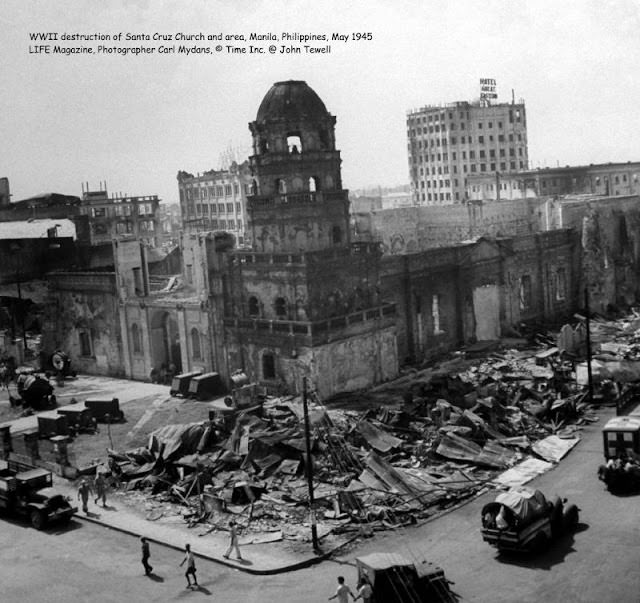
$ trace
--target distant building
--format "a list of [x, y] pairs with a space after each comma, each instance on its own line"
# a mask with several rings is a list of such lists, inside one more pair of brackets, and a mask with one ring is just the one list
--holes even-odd
[[228, 170], [212, 170], [196, 175], [181, 170], [177, 175], [183, 226], [187, 232], [196, 232], [222, 230], [232, 233], [240, 246], [245, 245], [246, 231], [246, 197], [251, 191], [251, 175], [248, 162], [246, 161], [241, 164], [233, 163]]
[[84, 190], [80, 208], [80, 214], [88, 216], [90, 228], [90, 239], [91, 245], [98, 245], [111, 242], [114, 238], [129, 237], [137, 238], [149, 245], [157, 246], [160, 227], [159, 198], [155, 195], [130, 197], [126, 196], [109, 196], [106, 190], [92, 191]]
[[508, 171], [524, 170], [528, 168], [528, 154], [526, 116], [524, 102], [491, 104], [479, 102], [459, 102], [438, 106], [426, 106], [407, 114], [407, 128], [410, 178], [415, 203], [423, 205], [441, 205], [465, 202], [467, 177], [477, 174], [493, 175]]
[[507, 200], [573, 194], [612, 196], [640, 195], [640, 162], [626, 162], [621, 163], [591, 164], [587, 166], [569, 166], [553, 168], [541, 168], [533, 170], [522, 170], [501, 174], [484, 174], [470, 175], [467, 180], [467, 194], [469, 200], [482, 201]]

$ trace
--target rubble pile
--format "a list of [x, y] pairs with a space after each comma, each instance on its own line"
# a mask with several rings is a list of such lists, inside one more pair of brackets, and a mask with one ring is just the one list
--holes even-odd
[[[561, 356], [556, 346], [534, 352], [508, 350], [492, 353], [489, 357], [459, 373], [436, 373], [426, 377], [416, 374], [406, 390], [403, 405], [375, 407], [364, 412], [328, 409], [312, 394], [310, 419], [316, 515], [320, 537], [329, 533], [383, 529], [415, 522], [484, 490], [497, 475], [521, 463], [527, 470], [559, 460], [576, 442], [580, 424], [597, 420], [582, 388], [574, 379], [573, 365]], [[306, 476], [306, 446], [301, 398], [285, 397], [268, 399], [247, 409], [227, 408], [213, 412], [208, 422], [166, 426], [151, 433], [147, 447], [124, 452], [110, 451], [110, 465], [135, 504], [143, 503], [148, 520], [179, 521], [202, 526], [208, 531], [224, 528], [231, 513], [246, 527], [243, 542], [269, 542], [280, 539], [305, 540], [309, 538], [308, 486]]]

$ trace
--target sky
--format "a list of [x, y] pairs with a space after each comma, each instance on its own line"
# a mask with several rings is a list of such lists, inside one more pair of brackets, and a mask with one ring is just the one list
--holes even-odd
[[[343, 185], [350, 189], [408, 184], [406, 112], [425, 105], [477, 99], [480, 78], [496, 79], [500, 101], [524, 98], [527, 110], [530, 163], [534, 167], [640, 160], [640, 76], [640, 4], [635, 0], [351, 0], [59, 0], [2, 0], [0, 7], [0, 108], [0, 177], [8, 176], [14, 201], [48, 191], [81, 196], [83, 182], [96, 191], [104, 181], [110, 194], [156, 195], [169, 204], [178, 200], [177, 171], [196, 173], [220, 168], [228, 148], [246, 157], [252, 148], [248, 123], [254, 120], [259, 104], [273, 83], [288, 79], [305, 80], [337, 118], [336, 139], [343, 161]], [[281, 41], [283, 32], [306, 34], [347, 34], [349, 41], [306, 42], [311, 46], [330, 46], [330, 53], [306, 53], [302, 43]], [[98, 46], [155, 47], [154, 53], [145, 55], [95, 54]], [[212, 35], [244, 35], [248, 41], [175, 41], [177, 33]], [[122, 41], [61, 41], [62, 33], [122, 35]], [[162, 46], [210, 47], [210, 54], [159, 54]], [[53, 47], [93, 47], [94, 54], [54, 54]], [[173, 40], [124, 41], [126, 34], [172, 36]], [[57, 32], [59, 41], [31, 41], [30, 33]], [[251, 32], [278, 36], [276, 41], [248, 42]], [[300, 47], [301, 54], [279, 53], [281, 45]], [[263, 47], [265, 54], [248, 54], [250, 44]], [[226, 45], [246, 48], [246, 54], [227, 52]], [[352, 34], [371, 34], [370, 39], [352, 40]], [[38, 45], [49, 45], [50, 54], [39, 50]], [[267, 52], [270, 44], [277, 46], [275, 55]]]

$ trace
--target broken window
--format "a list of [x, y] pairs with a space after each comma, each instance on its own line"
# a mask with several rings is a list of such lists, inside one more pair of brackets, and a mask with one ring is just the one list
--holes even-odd
[[194, 327], [191, 331], [191, 335], [192, 353], [193, 359], [201, 359], [201, 352], [200, 335], [199, 331]]
[[558, 268], [556, 275], [556, 300], [561, 301], [566, 299], [566, 273], [564, 268]]
[[443, 333], [441, 321], [440, 310], [440, 295], [436, 294], [432, 296], [432, 310], [433, 332], [436, 335]]
[[265, 352], [262, 357], [262, 367], [263, 379], [267, 380], [269, 379], [273, 379], [276, 377], [275, 368], [275, 358], [273, 354], [269, 352]]
[[281, 297], [277, 297], [274, 303], [275, 312], [277, 316], [282, 318], [286, 317], [287, 311], [287, 304], [285, 299]]
[[255, 317], [259, 316], [259, 304], [258, 299], [254, 296], [250, 296], [248, 302], [248, 310], [249, 316]]
[[528, 275], [524, 275], [520, 278], [519, 293], [519, 307], [521, 311], [525, 311], [531, 308], [531, 277]]
[[144, 291], [144, 287], [143, 286], [141, 269], [140, 267], [132, 268], [134, 286], [134, 290], [136, 295], [143, 295]]

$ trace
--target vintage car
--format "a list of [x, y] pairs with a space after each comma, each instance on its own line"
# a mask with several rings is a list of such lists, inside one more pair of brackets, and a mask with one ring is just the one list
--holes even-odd
[[482, 539], [501, 551], [520, 551], [527, 552], [541, 550], [551, 541], [575, 529], [579, 519], [579, 508], [573, 504], [566, 506], [566, 501], [556, 497], [551, 501], [547, 500], [542, 492], [526, 488], [517, 488], [499, 494], [494, 501], [484, 506], [482, 510]]
[[628, 492], [640, 490], [640, 415], [634, 413], [628, 416], [618, 416], [609, 420], [603, 429], [604, 451], [606, 463], [598, 468], [598, 478], [605, 483], [610, 492], [614, 493], [621, 492]]
[[30, 520], [32, 526], [39, 530], [54, 522], [68, 522], [72, 516], [77, 511], [77, 507], [73, 507], [65, 496], [52, 490], [52, 472], [39, 468], [27, 467], [12, 461], [1, 461], [0, 476], [0, 510], [4, 513], [8, 513], [25, 516]]
[[439, 567], [425, 561], [415, 562], [409, 560], [397, 553], [373, 553], [356, 558], [359, 582], [363, 580], [371, 585], [373, 592], [373, 602], [400, 603], [412, 602], [419, 603], [452, 602], [457, 600], [449, 587], [449, 581], [445, 578], [444, 571]]

